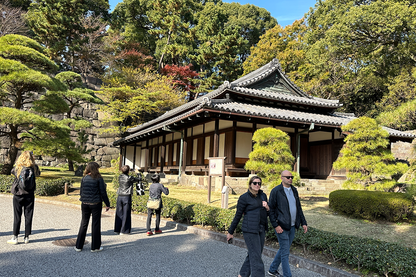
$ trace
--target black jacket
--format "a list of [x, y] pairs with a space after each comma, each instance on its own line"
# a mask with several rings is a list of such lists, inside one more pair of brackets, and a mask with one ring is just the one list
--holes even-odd
[[98, 203], [103, 201], [106, 205], [108, 207], [110, 207], [110, 203], [107, 194], [106, 189], [106, 185], [104, 182], [103, 178], [94, 179], [89, 175], [85, 175], [87, 176], [84, 176], [81, 182], [80, 195], [80, 200], [81, 202], [90, 203]]
[[267, 201], [267, 195], [261, 190], [259, 190], [257, 197], [249, 191], [240, 196], [238, 200], [236, 213], [234, 218], [228, 230], [228, 234], [233, 234], [237, 226], [240, 221], [244, 213], [244, 216], [242, 226], [242, 231], [249, 233], [259, 233], [260, 229], [260, 225], [264, 226], [265, 230], [267, 230], [267, 219], [268, 213], [266, 209], [262, 206], [262, 201]]
[[117, 191], [117, 194], [123, 196], [133, 195], [133, 183], [141, 181], [141, 177], [137, 177], [131, 176], [125, 174], [121, 174], [119, 177], [119, 187]]
[[[34, 195], [34, 193], [36, 189], [36, 178], [32, 178], [32, 182], [34, 182], [33, 187], [33, 189], [29, 191], [26, 191], [19, 187], [18, 182], [19, 175], [18, 177], [17, 174], [17, 169], [15, 166], [10, 173], [15, 176], [15, 178], [12, 184], [11, 191], [12, 194], [17, 195], [28, 195], [26, 194]], [[36, 164], [35, 168], [29, 167], [24, 167], [23, 166], [22, 171], [28, 170], [32, 171], [32, 174], [34, 174], [34, 177], [40, 175], [40, 171], [38, 166]]]
[[[288, 199], [287, 198], [282, 184], [281, 184], [272, 189], [270, 196], [269, 202], [270, 212], [270, 221], [274, 229], [278, 226], [287, 231], [289, 231], [291, 227], [291, 217]], [[301, 225], [307, 225], [301, 206], [299, 197], [297, 189], [293, 186], [291, 186], [296, 202], [296, 209], [297, 211], [295, 223], [295, 227], [297, 228]]]

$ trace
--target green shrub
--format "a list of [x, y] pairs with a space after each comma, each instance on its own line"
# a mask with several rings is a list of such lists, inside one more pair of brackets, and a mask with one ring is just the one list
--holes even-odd
[[[61, 178], [57, 179], [36, 179], [36, 186], [35, 195], [44, 196], [55, 196], [64, 193], [65, 183], [71, 184], [72, 180], [69, 178]], [[0, 175], [0, 192], [5, 193], [10, 193], [12, 184], [15, 178], [13, 175]]]
[[299, 229], [296, 233], [294, 243], [302, 246], [307, 250], [312, 250], [321, 251], [331, 256], [334, 261], [340, 260], [344, 261], [348, 264], [356, 266], [358, 270], [365, 269], [374, 271], [384, 276], [403, 276], [401, 277], [414, 276], [416, 269], [416, 250], [408, 248], [392, 243], [382, 242], [377, 240], [347, 236], [319, 230], [309, 227], [307, 233], [303, 235], [303, 230]]
[[13, 175], [0, 175], [0, 192], [5, 193], [10, 193], [11, 191], [11, 187], [13, 182], [15, 178]]
[[414, 208], [414, 201], [405, 194], [400, 193], [373, 191], [349, 190], [338, 190], [330, 193], [329, 198], [329, 207], [335, 211], [338, 212], [356, 217], [371, 220], [383, 219], [389, 221], [394, 222], [406, 219], [412, 216]]
[[70, 178], [60, 178], [58, 179], [45, 179], [37, 180], [36, 182], [36, 186], [35, 195], [44, 196], [55, 196], [61, 194], [63, 194], [65, 189], [65, 183], [68, 183], [68, 185], [71, 185], [72, 181]]

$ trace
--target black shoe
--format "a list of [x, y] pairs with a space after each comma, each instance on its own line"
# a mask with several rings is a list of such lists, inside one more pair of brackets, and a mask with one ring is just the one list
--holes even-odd
[[270, 276], [277, 277], [281, 277], [281, 275], [277, 272], [279, 271], [271, 272], [269, 269], [268, 274]]

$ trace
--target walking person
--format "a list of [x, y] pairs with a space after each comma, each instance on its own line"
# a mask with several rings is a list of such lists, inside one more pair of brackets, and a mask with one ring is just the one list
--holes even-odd
[[282, 266], [283, 277], [290, 277], [292, 276], [289, 264], [290, 247], [293, 241], [295, 234], [295, 228], [298, 229], [301, 224], [305, 234], [307, 232], [308, 228], [301, 206], [297, 189], [292, 185], [293, 179], [293, 174], [289, 171], [285, 170], [281, 174], [282, 183], [271, 190], [269, 203], [270, 207], [270, 221], [275, 230], [279, 244], [279, 249], [269, 269], [268, 274], [275, 277], [282, 276], [278, 273], [278, 269], [281, 263]]
[[248, 191], [239, 197], [235, 216], [228, 230], [227, 241], [233, 238], [233, 234], [244, 213], [244, 217], [242, 225], [243, 236], [247, 247], [247, 255], [243, 264], [240, 270], [239, 277], [246, 277], [250, 276], [255, 277], [264, 277], [265, 273], [264, 264], [262, 260], [262, 252], [264, 247], [265, 235], [267, 228], [267, 219], [269, 208], [267, 201], [267, 195], [260, 189], [262, 184], [261, 178], [257, 176], [250, 177]]
[[168, 188], [163, 186], [160, 182], [160, 178], [159, 174], [152, 174], [151, 179], [152, 183], [149, 188], [149, 200], [159, 200], [159, 202], [158, 207], [157, 207], [153, 209], [148, 207], [148, 213], [146, 225], [147, 231], [147, 236], [150, 236], [154, 234], [151, 230], [151, 219], [154, 212], [156, 215], [155, 229], [154, 233], [157, 234], [162, 233], [162, 230], [160, 230], [160, 218], [161, 210], [163, 206], [163, 204], [161, 196], [162, 192], [166, 195], [170, 194], [169, 193], [169, 189]]
[[13, 195], [13, 210], [14, 216], [13, 231], [13, 235], [12, 239], [8, 240], [7, 243], [12, 244], [18, 244], [18, 236], [20, 232], [20, 229], [22, 213], [24, 210], [25, 224], [25, 229], [24, 242], [25, 244], [29, 243], [29, 235], [31, 235], [34, 206], [34, 201], [35, 197], [34, 194], [36, 187], [36, 176], [40, 175], [39, 167], [35, 163], [33, 153], [25, 150], [18, 158], [14, 167], [11, 172], [15, 177], [11, 189]]
[[133, 184], [141, 181], [141, 174], [137, 175], [139, 177], [129, 176], [130, 168], [127, 164], [121, 167], [122, 174], [119, 177], [119, 187], [117, 191], [118, 196], [117, 199], [115, 219], [114, 233], [122, 235], [131, 233], [131, 208], [132, 204]]
[[75, 250], [78, 252], [82, 251], [85, 240], [90, 217], [92, 214], [92, 230], [91, 234], [92, 238], [91, 247], [91, 252], [98, 252], [104, 250], [101, 246], [101, 224], [102, 202], [104, 202], [106, 206], [106, 213], [110, 208], [110, 204], [106, 190], [106, 185], [99, 172], [99, 165], [95, 162], [89, 162], [86, 167], [81, 183], [80, 191], [80, 195], [82, 218], [76, 243]]

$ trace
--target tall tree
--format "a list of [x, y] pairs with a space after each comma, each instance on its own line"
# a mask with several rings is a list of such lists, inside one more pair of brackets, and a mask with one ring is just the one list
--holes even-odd
[[127, 129], [151, 120], [172, 109], [183, 104], [186, 93], [180, 90], [174, 89], [171, 78], [153, 73], [149, 70], [145, 70], [129, 68], [122, 68], [118, 75], [114, 74], [108, 79], [103, 80], [107, 85], [102, 87], [101, 95], [106, 103], [99, 109], [105, 113], [105, 117], [102, 123], [110, 123], [108, 128], [103, 129], [101, 131], [121, 134], [127, 130]]
[[46, 47], [46, 51], [49, 57], [57, 62], [60, 66], [66, 70], [76, 70], [75, 61], [78, 58], [76, 54], [81, 50], [81, 46], [89, 42], [87, 34], [96, 31], [100, 26], [93, 28], [84, 24], [84, 19], [94, 15], [104, 20], [108, 19], [108, 11], [109, 7], [108, 0], [88, 0], [84, 1], [78, 0], [34, 0], [31, 5], [27, 14], [27, 21], [31, 29], [35, 34], [34, 38]]
[[376, 107], [376, 103], [388, 94], [388, 88], [391, 80], [402, 73], [402, 68], [406, 68], [409, 73], [415, 65], [414, 51], [416, 46], [415, 18], [416, 10], [414, 3], [393, 0], [381, 1], [350, 1], [329, 0], [317, 2], [315, 8], [311, 10], [307, 16], [308, 24], [311, 30], [306, 37], [306, 41], [309, 46], [306, 57], [311, 66], [315, 81], [311, 91], [315, 95], [326, 98], [338, 98], [345, 105], [344, 109], [362, 116]]
[[244, 74], [247, 74], [270, 62], [272, 59], [277, 58], [286, 74], [290, 77], [293, 82], [305, 89], [306, 89], [307, 79], [307, 74], [302, 74], [308, 68], [308, 64], [306, 61], [306, 48], [307, 46], [304, 41], [305, 34], [308, 30], [306, 23], [303, 19], [295, 21], [292, 25], [289, 25], [284, 28], [279, 25], [277, 25], [273, 28], [266, 31], [264, 35], [261, 36], [259, 42], [251, 48], [251, 54], [244, 63]]
[[184, 60], [191, 47], [190, 41], [193, 41], [193, 34], [191, 31], [193, 20], [193, 15], [197, 10], [197, 3], [192, 0], [154, 0], [153, 9], [150, 9], [147, 13], [150, 22], [152, 22], [153, 28], [148, 32], [159, 38], [155, 55], [159, 56], [158, 71], [160, 72], [161, 68], [163, 68], [165, 58], [169, 63], [178, 64]]
[[[73, 135], [77, 134], [77, 139], [73, 143], [69, 143], [54, 154], [55, 157], [60, 158], [66, 158], [68, 162], [69, 171], [74, 171], [74, 161], [80, 163], [85, 162], [83, 155], [88, 153], [85, 147], [85, 142], [88, 141], [88, 136], [85, 131], [86, 128], [90, 128], [92, 124], [91, 122], [79, 116], [74, 114], [74, 108], [79, 107], [84, 104], [101, 104], [104, 102], [95, 95], [94, 91], [86, 88], [85, 89], [80, 75], [76, 73], [68, 71], [69, 72], [61, 72], [54, 77], [65, 85], [65, 90], [59, 91], [49, 91], [37, 101], [35, 101], [33, 110], [40, 113], [57, 114], [64, 114], [64, 118], [61, 122], [69, 127]], [[40, 148], [39, 151], [43, 147], [43, 143], [39, 143], [35, 140], [30, 143], [34, 149]], [[63, 99], [66, 104], [61, 107], [52, 104], [57, 102], [53, 99]]]
[[24, 35], [29, 31], [24, 21], [24, 17], [25, 13], [21, 7], [13, 7], [10, 2], [6, 0], [4, 3], [0, 3], [0, 37], [9, 34], [20, 34]]
[[34, 100], [44, 93], [46, 89], [57, 91], [65, 89], [62, 83], [50, 75], [59, 68], [55, 64], [43, 54], [43, 47], [33, 40], [19, 35], [7, 35], [0, 38], [0, 97], [1, 101], [0, 114], [0, 121], [1, 127], [0, 136], [7, 137], [9, 142], [9, 148], [8, 155], [1, 172], [3, 174], [9, 174], [14, 164], [18, 152], [25, 144], [31, 140], [36, 139], [43, 142], [49, 146], [45, 148], [45, 152], [55, 145], [55, 142], [61, 142], [65, 140], [69, 137], [69, 129], [61, 124], [34, 113], [28, 109]]

